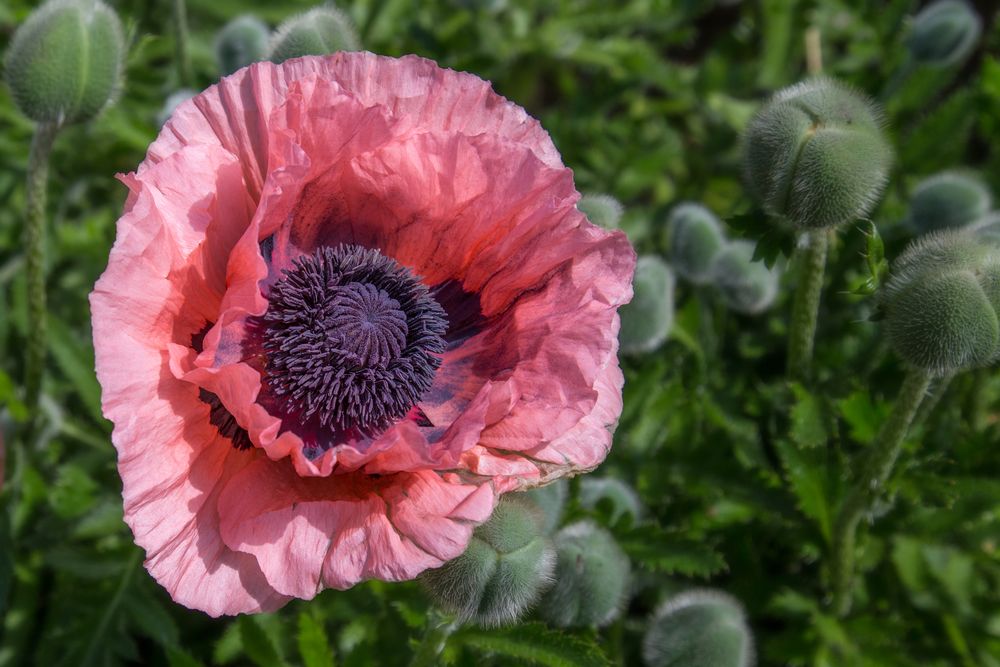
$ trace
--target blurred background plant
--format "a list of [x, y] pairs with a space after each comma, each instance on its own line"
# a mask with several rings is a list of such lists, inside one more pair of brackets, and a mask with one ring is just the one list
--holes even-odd
[[[120, 486], [94, 374], [86, 295], [104, 267], [125, 192], [112, 175], [134, 169], [174, 105], [248, 61], [354, 46], [389, 55], [416, 53], [477, 74], [542, 121], [589, 199], [581, 206], [601, 224], [625, 229], [648, 268], [637, 282], [637, 307], [623, 313], [624, 411], [611, 456], [592, 476], [530, 493], [544, 514], [540, 552], [552, 552], [560, 584], [517, 624], [497, 629], [452, 626], [436, 660], [455, 665], [577, 665], [644, 664], [660, 665], [701, 645], [675, 633], [684, 623], [703, 628], [704, 642], [724, 636], [731, 656], [765, 665], [1000, 665], [1000, 426], [997, 409], [1000, 382], [991, 368], [940, 376], [915, 419], [888, 492], [865, 508], [849, 615], [831, 608], [829, 551], [856, 462], [875, 440], [907, 371], [881, 330], [882, 309], [873, 294], [884, 281], [886, 267], [920, 231], [968, 225], [985, 239], [998, 237], [989, 210], [1000, 185], [1000, 32], [993, 3], [837, 0], [698, 1], [504, 0], [353, 0], [302, 25], [313, 2], [119, 0], [109, 2], [122, 19], [126, 44], [125, 83], [115, 104], [87, 123], [62, 127], [52, 152], [47, 209], [48, 362], [35, 437], [8, 458], [0, 518], [0, 665], [404, 665], [445, 623], [419, 585], [371, 582], [266, 615], [215, 620], [177, 606], [141, 569], [141, 553], [121, 519]], [[894, 158], [888, 187], [866, 221], [852, 219], [830, 236], [811, 375], [807, 384], [786, 380], [785, 355], [796, 263], [794, 231], [774, 223], [745, 190], [740, 135], [770, 94], [807, 77], [804, 34], [819, 29], [823, 71], [880, 101]], [[0, 416], [6, 443], [31, 419], [22, 390], [26, 345], [31, 341], [23, 238], [27, 157], [34, 129], [5, 86], [0, 92]], [[37, 6], [25, 0], [0, 3], [0, 50], [9, 51], [14, 32]], [[700, 205], [694, 233], [677, 235], [678, 203]], [[750, 243], [773, 270], [751, 260]], [[606, 568], [609, 581], [594, 580], [594, 568]]]

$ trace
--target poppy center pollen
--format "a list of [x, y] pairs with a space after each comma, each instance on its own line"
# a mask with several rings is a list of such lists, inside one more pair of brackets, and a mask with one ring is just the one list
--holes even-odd
[[377, 251], [350, 244], [333, 247], [322, 247], [312, 254], [298, 259], [270, 289], [268, 310], [257, 320], [264, 330], [263, 345], [265, 354], [264, 383], [288, 417], [335, 431], [356, 430], [365, 435], [375, 435], [406, 415], [430, 387], [445, 347], [446, 313], [413, 273]]

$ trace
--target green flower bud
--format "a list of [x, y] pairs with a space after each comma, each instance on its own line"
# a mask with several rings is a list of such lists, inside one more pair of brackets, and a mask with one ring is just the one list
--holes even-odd
[[339, 10], [332, 7], [318, 7], [298, 16], [292, 17], [281, 24], [273, 38], [270, 51], [269, 60], [279, 63], [289, 59], [309, 55], [325, 55], [340, 51], [360, 51], [360, 42], [353, 24], [349, 17]]
[[590, 193], [583, 196], [577, 204], [577, 208], [587, 216], [590, 221], [594, 224], [607, 229], [617, 229], [624, 211], [622, 204], [611, 195]]
[[638, 258], [633, 284], [634, 295], [632, 301], [620, 308], [621, 328], [619, 338], [622, 352], [626, 354], [635, 354], [653, 351], [665, 341], [673, 324], [674, 314], [674, 296], [675, 278], [668, 265], [656, 256], [646, 256]]
[[749, 187], [769, 214], [786, 218], [801, 229], [829, 228], [865, 215], [876, 205], [886, 184], [892, 153], [881, 129], [881, 116], [871, 101], [846, 86], [828, 78], [816, 78], [779, 91], [750, 121], [744, 137], [744, 170]]
[[265, 59], [268, 53], [270, 36], [270, 28], [262, 21], [254, 15], [241, 15], [228, 22], [218, 33], [214, 44], [216, 59], [220, 72], [224, 75], [228, 75], [252, 63]]
[[755, 245], [747, 240], [737, 240], [730, 243], [719, 252], [713, 265], [712, 282], [720, 292], [728, 307], [737, 312], [745, 314], [758, 314], [769, 308], [777, 295], [779, 275], [777, 268], [768, 269], [762, 261], [752, 261]]
[[985, 216], [990, 209], [992, 196], [988, 188], [978, 179], [955, 172], [943, 172], [921, 181], [911, 195], [909, 212], [907, 218], [910, 225], [921, 234], [941, 229], [961, 227], [978, 220]]
[[755, 662], [753, 640], [742, 606], [730, 596], [716, 591], [696, 590], [681, 594], [669, 600], [654, 614], [646, 633], [643, 646], [643, 657], [648, 667], [750, 667]]
[[726, 242], [724, 234], [718, 219], [703, 205], [692, 203], [684, 203], [675, 207], [667, 220], [667, 226], [669, 257], [671, 264], [680, 276], [695, 284], [705, 284], [710, 281], [713, 262]]
[[603, 626], [614, 620], [621, 612], [628, 590], [630, 567], [628, 558], [607, 531], [588, 521], [573, 523], [559, 531], [554, 538], [557, 555], [555, 582], [542, 599], [538, 609], [545, 620], [554, 625], [562, 627]]
[[906, 40], [906, 46], [913, 60], [921, 64], [937, 67], [945, 67], [960, 63], [966, 59], [976, 45], [982, 29], [982, 20], [966, 2], [959, 0], [940, 0], [925, 7], [914, 19], [911, 30]]
[[603, 478], [592, 476], [582, 477], [580, 488], [580, 502], [583, 507], [590, 510], [595, 509], [599, 502], [605, 499], [609, 500], [612, 506], [612, 521], [616, 522], [625, 515], [631, 516], [633, 523], [638, 522], [642, 514], [642, 504], [636, 492], [624, 482], [614, 478]]
[[881, 302], [885, 315], [886, 333], [894, 350], [906, 363], [938, 375], [987, 364], [1000, 356], [1000, 323], [997, 312], [1000, 307], [1000, 248], [991, 243], [984, 243], [972, 230], [947, 230], [926, 235], [911, 244], [892, 266], [892, 273], [881, 294]]
[[568, 494], [568, 481], [563, 478], [543, 486], [534, 488], [526, 492], [527, 496], [541, 509], [545, 516], [543, 530], [545, 534], [551, 534], [558, 526], [561, 521], [564, 508]]
[[431, 598], [445, 611], [456, 614], [462, 622], [472, 622], [489, 627], [511, 623], [521, 616], [551, 581], [555, 558], [551, 542], [543, 534], [545, 516], [536, 505], [521, 495], [508, 495], [501, 500], [489, 521], [477, 527], [466, 551], [460, 556], [437, 569], [427, 571], [420, 577]]
[[993, 244], [1000, 245], [1000, 212], [993, 212], [983, 217], [977, 222], [971, 225], [969, 229], [976, 237]]
[[190, 89], [181, 89], [174, 92], [166, 99], [162, 108], [157, 114], [157, 122], [158, 126], [162, 127], [180, 104], [195, 96], [197, 92]]
[[121, 25], [115, 12], [100, 0], [50, 0], [29, 16], [13, 37], [5, 59], [6, 79], [16, 104], [25, 115], [38, 122], [65, 123], [84, 121], [96, 116], [113, 98], [121, 83], [124, 53], [124, 43]]

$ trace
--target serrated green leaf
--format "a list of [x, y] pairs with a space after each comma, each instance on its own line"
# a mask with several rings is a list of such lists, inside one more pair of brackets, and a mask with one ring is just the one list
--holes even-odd
[[885, 410], [880, 408], [873, 403], [869, 391], [859, 390], [838, 402], [841, 417], [847, 422], [851, 438], [860, 444], [870, 444], [874, 439], [885, 417]]
[[305, 667], [334, 667], [334, 656], [323, 624], [307, 612], [300, 612], [298, 619], [298, 629], [297, 640], [299, 652]]
[[653, 571], [690, 576], [708, 577], [726, 569], [726, 563], [722, 555], [705, 543], [693, 541], [682, 536], [665, 531], [654, 524], [647, 522], [622, 530], [620, 526], [615, 526], [615, 536], [623, 550], [635, 563]]
[[798, 445], [805, 448], [812, 448], [821, 446], [827, 441], [828, 437], [819, 401], [806, 389], [801, 384], [792, 384], [792, 390], [795, 395], [795, 403], [791, 411], [791, 436]]
[[496, 654], [517, 659], [523, 664], [540, 665], [547, 667], [607, 667], [612, 664], [593, 640], [552, 630], [540, 623], [527, 623], [506, 628], [489, 630], [471, 627], [462, 629], [453, 635], [450, 641], [487, 654]]
[[790, 486], [796, 498], [798, 507], [804, 514], [816, 522], [825, 540], [830, 542], [832, 518], [823, 476], [823, 469], [820, 463], [809, 458], [816, 453], [801, 451], [785, 441], [778, 441], [776, 447]]

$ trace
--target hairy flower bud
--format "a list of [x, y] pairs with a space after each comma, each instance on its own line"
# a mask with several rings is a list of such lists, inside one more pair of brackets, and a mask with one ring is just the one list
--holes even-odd
[[903, 360], [914, 366], [939, 375], [952, 371], [988, 364], [1000, 355], [1000, 322], [997, 317], [1000, 306], [1000, 249], [992, 243], [985, 243], [971, 230], [947, 230], [926, 235], [909, 245], [893, 265], [892, 273], [881, 294], [881, 302], [885, 315], [886, 332], [893, 348]]
[[603, 626], [615, 619], [622, 609], [627, 593], [630, 571], [630, 562], [609, 532], [588, 521], [573, 523], [560, 530], [555, 537], [557, 560], [554, 584], [543, 597], [539, 606], [540, 613], [549, 623], [562, 627]]
[[426, 571], [421, 578], [430, 596], [445, 611], [456, 614], [463, 622], [471, 621], [483, 626], [493, 627], [511, 623], [521, 616], [551, 581], [555, 558], [551, 542], [543, 533], [545, 518], [538, 506], [522, 495], [508, 495], [503, 498], [488, 521], [477, 527], [466, 551], [460, 556], [437, 569]]
[[250, 64], [264, 59], [268, 52], [270, 36], [270, 28], [256, 16], [247, 14], [236, 17], [228, 22], [217, 34], [214, 45], [216, 59], [220, 72], [224, 75], [230, 74]]
[[829, 228], [866, 215], [878, 201], [885, 186], [891, 161], [891, 149], [881, 130], [881, 116], [871, 101], [845, 85], [827, 78], [815, 78], [779, 91], [750, 121], [744, 137], [744, 170], [749, 187], [769, 214], [786, 218], [801, 229]]
[[269, 60], [279, 63], [289, 59], [309, 55], [325, 55], [340, 51], [360, 51], [360, 42], [353, 24], [349, 17], [338, 9], [331, 7], [319, 7], [291, 18], [281, 24], [272, 39]]
[[586, 215], [591, 222], [606, 229], [617, 229], [624, 211], [622, 204], [612, 196], [604, 194], [588, 193], [583, 196], [577, 204], [577, 208]]
[[906, 40], [906, 46], [913, 60], [919, 63], [936, 67], [945, 67], [963, 62], [971, 52], [979, 38], [982, 28], [982, 22], [980, 18], [968, 3], [961, 0], [939, 0], [924, 8], [914, 19], [911, 30]]
[[672, 326], [674, 317], [674, 296], [675, 278], [668, 265], [657, 256], [646, 256], [638, 258], [633, 284], [634, 295], [631, 302], [620, 308], [621, 326], [619, 338], [622, 352], [628, 354], [649, 352], [659, 347], [666, 339]]
[[753, 639], [741, 605], [730, 596], [720, 592], [705, 590], [694, 590], [676, 596], [660, 607], [651, 620], [643, 644], [643, 657], [649, 667], [750, 667], [754, 661]]
[[38, 122], [68, 123], [88, 120], [98, 114], [113, 98], [121, 82], [124, 53], [124, 43], [120, 21], [113, 10], [98, 0], [50, 0], [29, 16], [13, 37], [5, 59], [5, 76], [17, 106], [28, 117]]
[[543, 530], [545, 534], [550, 534], [559, 526], [568, 494], [568, 481], [563, 478], [544, 486], [531, 489], [525, 493], [544, 513], [544, 521]]
[[680, 276], [695, 284], [705, 284], [711, 281], [712, 264], [726, 242], [725, 236], [718, 220], [706, 207], [695, 203], [684, 203], [675, 207], [667, 220], [667, 227], [669, 258], [671, 264]]
[[922, 234], [941, 229], [961, 227], [981, 219], [989, 212], [992, 202], [991, 193], [985, 184], [978, 179], [964, 174], [953, 172], [942, 172], [919, 182], [911, 196], [907, 220], [917, 233]]
[[747, 240], [737, 240], [727, 244], [718, 254], [712, 268], [712, 282], [719, 291], [729, 308], [743, 314], [758, 314], [769, 308], [777, 295], [779, 274], [776, 268], [768, 269], [762, 261], [752, 261], [755, 245]]
[[611, 521], [616, 522], [625, 515], [629, 515], [634, 523], [638, 521], [642, 514], [642, 504], [636, 492], [623, 481], [613, 478], [603, 478], [590, 475], [582, 478], [580, 484], [580, 502], [583, 507], [590, 510], [594, 510], [601, 501], [606, 499], [611, 502], [612, 510]]

